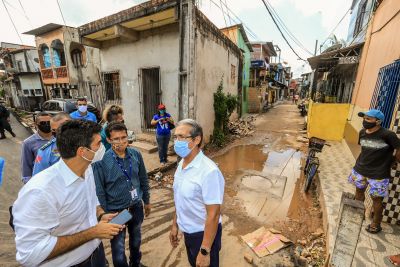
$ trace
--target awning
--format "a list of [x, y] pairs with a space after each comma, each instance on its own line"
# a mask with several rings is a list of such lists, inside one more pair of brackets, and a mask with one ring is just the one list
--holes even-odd
[[313, 57], [307, 59], [310, 64], [312, 69], [321, 72], [329, 71], [333, 67], [337, 66], [339, 64], [354, 64], [358, 63], [361, 56], [362, 49], [365, 42], [363, 42], [347, 47], [346, 47], [329, 52], [321, 54], [317, 56]]

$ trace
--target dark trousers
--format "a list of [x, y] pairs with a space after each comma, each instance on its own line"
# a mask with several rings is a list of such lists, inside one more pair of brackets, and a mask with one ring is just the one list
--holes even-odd
[[0, 132], [1, 136], [4, 136], [5, 132], [6, 129], [10, 134], [13, 132], [11, 127], [9, 123], [6, 118], [0, 118]]
[[140, 203], [130, 208], [133, 218], [126, 224], [129, 237], [130, 263], [128, 266], [125, 250], [125, 243], [126, 229], [125, 229], [111, 240], [111, 244], [112, 256], [114, 267], [137, 267], [140, 265], [141, 257], [140, 244], [141, 246], [141, 226], [144, 218], [143, 205]]
[[169, 143], [171, 135], [170, 134], [168, 135], [157, 135], [156, 138], [158, 146], [159, 158], [161, 163], [166, 163], [167, 161], [167, 156]]
[[78, 264], [72, 267], [105, 267], [106, 265], [106, 259], [103, 245], [104, 244], [100, 243], [99, 247], [95, 250], [89, 258], [82, 263]]
[[[201, 246], [203, 240], [204, 232], [194, 233], [190, 234], [184, 233], [185, 244], [188, 258], [189, 262], [192, 267], [196, 267], [196, 260], [200, 250]], [[222, 227], [219, 223], [217, 232], [211, 249], [210, 256], [210, 267], [219, 267], [219, 252], [221, 249]]]

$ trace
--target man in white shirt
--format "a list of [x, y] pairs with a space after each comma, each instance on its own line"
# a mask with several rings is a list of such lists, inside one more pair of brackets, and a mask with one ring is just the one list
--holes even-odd
[[224, 177], [215, 163], [203, 154], [201, 150], [201, 146], [203, 139], [203, 132], [201, 127], [195, 120], [187, 119], [179, 122], [175, 130], [174, 137], [174, 148], [178, 156], [182, 158], [175, 173], [174, 186], [174, 198], [176, 210], [170, 235], [171, 246], [175, 247], [179, 244], [178, 233], [178, 229], [184, 233], [185, 243], [188, 259], [191, 266], [202, 267], [210, 266], [215, 267], [219, 266], [219, 252], [221, 248], [221, 238], [222, 234], [221, 217], [220, 211], [223, 200], [224, 190]]
[[[108, 222], [117, 214], [110, 214], [104, 215], [104, 211], [99, 207], [93, 184], [85, 181], [85, 172], [101, 146], [100, 127], [93, 122], [75, 120], [67, 122], [60, 127], [57, 136], [57, 145], [61, 157], [60, 161], [32, 178], [21, 190], [13, 207], [14, 224], [16, 237], [17, 261], [24, 266], [58, 266], [101, 267], [105, 266], [105, 255], [100, 239], [111, 239], [121, 231], [124, 227]], [[97, 217], [99, 213], [103, 215], [97, 223]]]

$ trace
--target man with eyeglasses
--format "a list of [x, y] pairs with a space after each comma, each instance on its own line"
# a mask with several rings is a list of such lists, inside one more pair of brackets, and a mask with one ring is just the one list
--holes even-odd
[[72, 119], [86, 120], [96, 122], [97, 124], [97, 120], [96, 115], [88, 111], [88, 108], [87, 99], [83, 97], [77, 100], [77, 110], [71, 113], [70, 115]]
[[174, 135], [174, 147], [175, 151], [182, 159], [179, 164], [175, 173], [173, 186], [175, 206], [176, 210], [170, 234], [170, 241], [172, 246], [177, 247], [179, 243], [178, 231], [183, 231], [188, 259], [191, 266], [202, 267], [215, 267], [219, 266], [219, 252], [221, 248], [222, 227], [221, 224], [221, 206], [223, 202], [224, 188], [224, 178], [217, 165], [202, 153], [201, 148], [203, 140], [203, 131], [201, 126], [195, 121], [191, 119], [186, 119], [178, 122]]
[[145, 212], [146, 218], [150, 213], [151, 209], [150, 202], [149, 184], [146, 170], [142, 156], [137, 150], [128, 146], [128, 136], [126, 126], [120, 122], [115, 121], [108, 124], [106, 128], [107, 141], [112, 145], [112, 149], [108, 150], [104, 155], [102, 160], [93, 164], [93, 171], [95, 179], [97, 195], [101, 206], [105, 212], [104, 214], [121, 212], [127, 209], [132, 214], [133, 218], [127, 223], [127, 227], [129, 236], [129, 245], [130, 255], [129, 266], [125, 252], [125, 240], [126, 232], [124, 230], [110, 241], [111, 245], [113, 263], [115, 267], [141, 266], [141, 253], [140, 249], [141, 241], [141, 225], [143, 221]]
[[60, 112], [51, 118], [50, 123], [51, 128], [51, 132], [53, 136], [50, 141], [40, 148], [35, 159], [32, 176], [33, 176], [42, 171], [46, 169], [54, 164], [59, 161], [60, 155], [57, 148], [56, 139], [56, 131], [61, 125], [67, 121], [72, 120], [68, 113]]
[[28, 182], [31, 177], [33, 172], [34, 162], [36, 158], [39, 149], [48, 142], [49, 142], [52, 137], [50, 122], [51, 117], [49, 113], [41, 112], [36, 117], [35, 124], [37, 132], [24, 140], [22, 144], [21, 165], [22, 182], [25, 184]]

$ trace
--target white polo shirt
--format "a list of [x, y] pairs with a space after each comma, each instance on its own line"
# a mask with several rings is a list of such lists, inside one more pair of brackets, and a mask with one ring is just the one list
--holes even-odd
[[92, 181], [86, 181], [72, 172], [62, 159], [57, 163], [33, 177], [20, 191], [18, 197], [13, 206], [14, 221], [16, 238], [15, 237], [17, 251], [16, 258], [18, 262], [24, 266], [71, 266], [82, 262], [88, 258], [99, 245], [101, 241], [97, 239], [90, 241], [71, 251], [48, 261], [44, 262], [56, 245], [58, 236], [62, 236], [74, 234], [87, 229], [97, 224], [96, 213], [97, 196], [93, 188]]
[[[173, 189], [174, 187], [174, 198], [176, 210], [178, 227], [181, 231], [189, 234], [204, 231], [207, 216], [206, 205], [213, 205], [217, 204], [221, 205], [223, 202], [225, 180], [222, 174], [216, 164], [202, 153], [201, 151], [186, 168], [182, 169], [183, 160], [181, 160], [175, 173]], [[221, 215], [219, 221], [221, 224]]]

